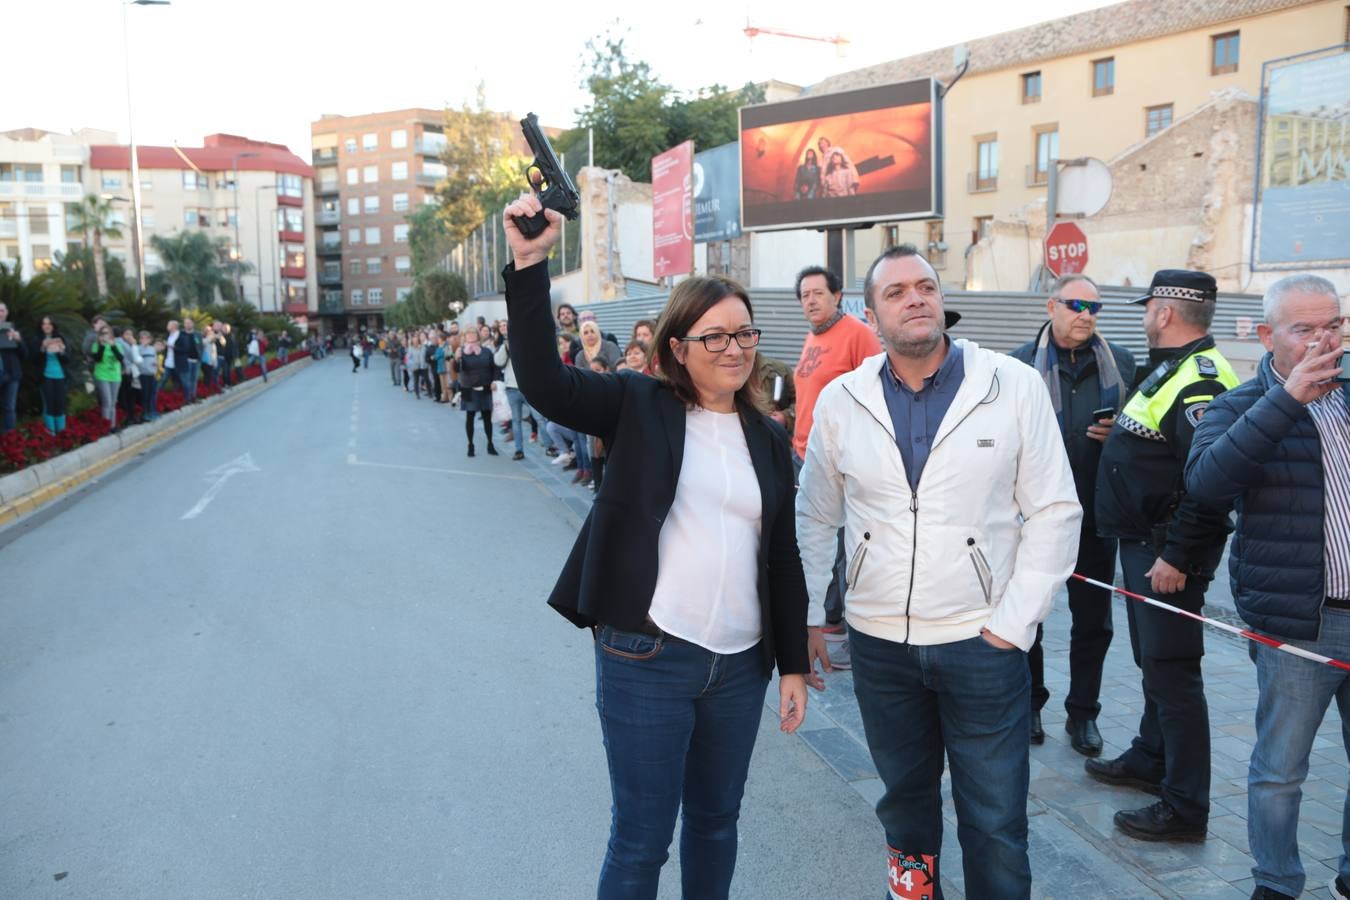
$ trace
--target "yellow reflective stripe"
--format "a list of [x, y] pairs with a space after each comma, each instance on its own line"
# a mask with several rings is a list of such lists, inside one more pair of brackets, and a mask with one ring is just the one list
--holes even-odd
[[1187, 403], [1192, 403], [1196, 402], [1213, 400], [1216, 395], [1200, 395], [1187, 398]]

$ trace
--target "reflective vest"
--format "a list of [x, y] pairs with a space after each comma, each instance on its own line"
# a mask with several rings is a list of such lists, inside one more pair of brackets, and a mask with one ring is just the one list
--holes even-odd
[[1220, 393], [1238, 385], [1240, 380], [1228, 361], [1212, 346], [1181, 358], [1167, 373], [1161, 371], [1172, 364], [1169, 360], [1148, 376], [1129, 400], [1116, 422], [1136, 436], [1165, 443], [1166, 439], [1161, 430], [1162, 419], [1170, 411], [1185, 388], [1199, 381], [1211, 380], [1217, 383], [1213, 394], [1187, 397], [1190, 403], [1208, 402]]

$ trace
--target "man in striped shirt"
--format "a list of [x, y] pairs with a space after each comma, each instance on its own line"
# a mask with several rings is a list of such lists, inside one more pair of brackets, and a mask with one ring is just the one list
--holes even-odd
[[[1197, 428], [1187, 466], [1187, 490], [1206, 502], [1234, 505], [1239, 517], [1229, 562], [1238, 614], [1255, 629], [1290, 644], [1341, 660], [1350, 660], [1350, 387], [1340, 380], [1345, 320], [1335, 287], [1323, 277], [1296, 274], [1274, 282], [1266, 292], [1259, 336], [1268, 351], [1255, 378], [1213, 400]], [[1258, 684], [1257, 737], [1249, 769], [1249, 841], [1254, 861], [1255, 898], [1293, 898], [1302, 892], [1307, 878], [1299, 857], [1297, 828], [1302, 784], [1307, 775], [1312, 744], [1331, 700], [1337, 701], [1346, 747], [1350, 751], [1350, 674], [1253, 642]], [[1345, 800], [1344, 852], [1330, 888], [1332, 897], [1350, 899], [1350, 793]]]

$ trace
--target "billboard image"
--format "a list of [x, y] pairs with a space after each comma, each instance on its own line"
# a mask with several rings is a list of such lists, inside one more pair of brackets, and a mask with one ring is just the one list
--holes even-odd
[[734, 239], [741, 234], [740, 210], [739, 143], [733, 142], [694, 154], [694, 242], [699, 243]]
[[1350, 141], [1350, 54], [1338, 47], [1268, 63], [1263, 68], [1264, 89], [1261, 109], [1253, 241], [1253, 269], [1344, 265], [1350, 255]]
[[742, 225], [747, 230], [783, 229], [937, 217], [941, 207], [936, 168], [940, 153], [934, 80], [920, 80], [740, 109], [740, 140]]
[[686, 141], [652, 159], [652, 189], [654, 273], [657, 278], [688, 274], [693, 270], [694, 222], [693, 217], [693, 166], [694, 150], [692, 141]]

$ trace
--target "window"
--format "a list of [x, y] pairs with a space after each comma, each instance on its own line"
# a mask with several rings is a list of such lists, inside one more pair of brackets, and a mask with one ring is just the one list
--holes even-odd
[[348, 138], [344, 139], [343, 148], [345, 153], [355, 153], [357, 150], [357, 141], [353, 136]]
[[990, 236], [992, 230], [993, 216], [979, 216], [974, 218], [974, 226], [972, 232], [972, 243], [976, 243]]
[[360, 211], [360, 202], [358, 198], [354, 197], [349, 197], [347, 200], [347, 214], [350, 216], [358, 215]]
[[33, 268], [35, 273], [40, 273], [48, 271], [53, 266], [52, 252], [49, 245], [36, 244], [32, 244], [31, 249], [33, 260]]
[[409, 201], [407, 193], [395, 193], [392, 198], [392, 207], [394, 212], [406, 212], [409, 208]]
[[181, 173], [182, 179], [182, 189], [189, 190], [205, 189], [209, 187], [209, 183], [205, 175], [200, 175], [194, 170], [186, 170]]
[[[100, 181], [102, 190], [106, 191], [115, 190], [120, 190], [123, 186], [123, 180], [120, 174], [115, 175], [113, 174], [103, 173]], [[3, 167], [0, 167], [0, 181], [9, 180], [4, 177]]]
[[412, 291], [412, 287], [398, 287], [396, 290], [396, 302], [402, 302], [406, 300], [410, 297]]
[[996, 135], [984, 135], [976, 138], [976, 170], [974, 182], [972, 189], [976, 191], [996, 190], [997, 186], [999, 163], [998, 145]]
[[357, 288], [353, 288], [351, 291], [351, 304], [354, 306], [359, 306], [364, 304], [364, 290]]
[[391, 166], [391, 178], [394, 180], [406, 180], [408, 176], [408, 165], [406, 161], [394, 162]]
[[1048, 183], [1048, 175], [1053, 160], [1059, 159], [1059, 146], [1057, 125], [1038, 126], [1034, 131], [1034, 155], [1035, 161], [1029, 181], [1030, 185], [1041, 185]]
[[284, 257], [283, 266], [296, 269], [303, 269], [306, 265], [306, 257], [304, 245], [297, 243], [287, 243], [284, 247]]
[[321, 278], [326, 281], [340, 281], [342, 275], [340, 262], [330, 260], [322, 263]]
[[374, 183], [378, 181], [378, 166], [372, 165], [363, 167], [362, 172], [364, 183]]
[[234, 190], [236, 186], [233, 172], [221, 172], [216, 175], [215, 186], [217, 190]]
[[382, 273], [382, 261], [380, 257], [369, 257], [366, 261], [366, 269], [367, 273], [373, 275]]
[[368, 290], [368, 300], [371, 305], [377, 305], [382, 304], [382, 288], [377, 287], [373, 287]]
[[341, 240], [340, 235], [340, 231], [335, 230], [321, 232], [321, 247], [326, 250], [339, 250]]
[[349, 185], [355, 185], [359, 183], [359, 170], [353, 167], [346, 170], [346, 183]]
[[1092, 61], [1093, 81], [1093, 89], [1092, 93], [1094, 97], [1110, 95], [1114, 92], [1114, 58], [1107, 58]]
[[233, 227], [237, 222], [237, 211], [232, 207], [228, 207], [217, 210], [217, 225], [223, 227]]
[[141, 178], [141, 186], [142, 190], [149, 190], [153, 188], [153, 180], [151, 176], [142, 173]]
[[61, 165], [60, 169], [61, 179], [62, 183], [80, 183], [81, 179], [81, 166], [77, 165]]
[[378, 135], [374, 133], [367, 133], [362, 135], [362, 149], [365, 151], [373, 151], [378, 149]]
[[1021, 78], [1021, 103], [1026, 104], [1041, 102], [1041, 73], [1037, 71], [1023, 74]]
[[409, 224], [396, 224], [393, 230], [393, 238], [396, 243], [406, 243], [408, 239]]
[[183, 214], [183, 224], [187, 226], [195, 226], [199, 224], [199, 216], [197, 208], [185, 207]]
[[12, 182], [17, 181], [33, 183], [39, 183], [43, 181], [43, 167], [39, 164], [5, 163], [0, 163], [0, 182]]
[[369, 195], [364, 198], [363, 204], [365, 213], [369, 214], [378, 213], [380, 206], [380, 197], [377, 195]]
[[350, 228], [349, 230], [348, 243], [353, 245], [361, 243], [361, 228]]
[[943, 221], [929, 221], [926, 227], [928, 259], [930, 263], [935, 269], [944, 268], [946, 264], [947, 254], [947, 246], [944, 235]]
[[410, 272], [410, 256], [399, 256], [395, 258], [395, 271], [401, 274]]
[[1146, 108], [1146, 137], [1150, 137], [1171, 125], [1173, 118], [1173, 104], [1167, 104]]
[[143, 229], [148, 230], [156, 228], [156, 222], [154, 208], [141, 206], [141, 219]]
[[353, 258], [349, 260], [349, 274], [354, 275], [361, 275], [363, 271], [363, 263], [361, 259], [357, 258]]
[[27, 215], [30, 235], [45, 235], [49, 234], [49, 221], [47, 212], [44, 207], [38, 206], [30, 206]]
[[1239, 51], [1240, 33], [1236, 31], [1213, 36], [1211, 40], [1212, 46], [1212, 75], [1219, 75], [1237, 72], [1239, 65]]
[[369, 227], [365, 229], [365, 243], [373, 245], [378, 245], [381, 239], [379, 227]]
[[320, 191], [327, 193], [336, 191], [338, 187], [337, 169], [319, 169], [319, 185]]
[[405, 149], [407, 146], [407, 131], [403, 129], [399, 129], [391, 132], [391, 147], [394, 149]]
[[292, 207], [286, 207], [281, 209], [282, 219], [282, 230], [293, 233], [303, 233], [305, 230], [304, 215], [304, 210]]
[[304, 194], [302, 176], [295, 174], [283, 174], [279, 173], [277, 177], [276, 192], [278, 196], [284, 196], [302, 198]]

